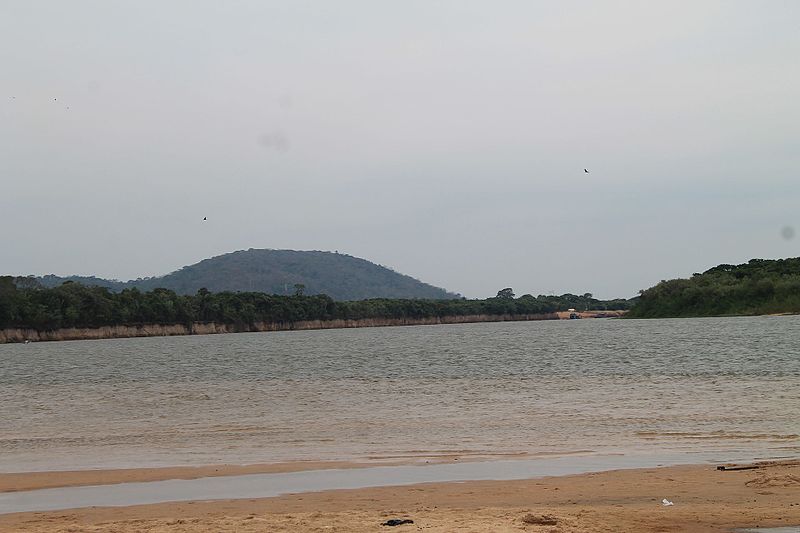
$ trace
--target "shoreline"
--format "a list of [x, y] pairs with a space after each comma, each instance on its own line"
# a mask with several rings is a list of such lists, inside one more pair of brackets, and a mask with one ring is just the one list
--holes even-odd
[[516, 452], [473, 455], [453, 452], [418, 455], [402, 455], [376, 456], [359, 459], [292, 460], [266, 463], [238, 464], [220, 463], [216, 464], [95, 468], [68, 470], [41, 470], [0, 472], [0, 494], [44, 489], [175, 480], [194, 480], [202, 478], [227, 477], [258, 474], [281, 474], [314, 471], [362, 469], [379, 467], [441, 465], [504, 461], [553, 459], [595, 455], [591, 450], [576, 450], [562, 453], [543, 452], [539, 453]]
[[[0, 329], [0, 344], [53, 341], [88, 340], [146, 337], [200, 335], [257, 332], [359, 328], [366, 327], [386, 327], [500, 322], [512, 322], [568, 319], [569, 312], [556, 312], [552, 313], [518, 315], [507, 314], [499, 315], [460, 315], [420, 318], [379, 318], [357, 319], [315, 320], [288, 322], [257, 322], [251, 325], [243, 324], [193, 323], [189, 325], [183, 324], [172, 324], [168, 325], [156, 324], [104, 326], [95, 328], [64, 328], [53, 330], [39, 330], [28, 328], [12, 328]], [[589, 311], [577, 313], [583, 318], [602, 318], [623, 316], [626, 311]]]
[[[163, 503], [125, 507], [102, 507], [0, 515], [0, 531], [27, 531], [33, 533], [56, 531], [113, 530], [120, 532], [147, 531], [376, 531], [389, 518], [413, 518], [415, 525], [397, 529], [403, 531], [421, 527], [436, 532], [453, 531], [542, 531], [564, 533], [585, 531], [649, 532], [678, 531], [728, 531], [734, 528], [790, 526], [800, 524], [800, 461], [753, 463], [758, 468], [721, 472], [713, 465], [694, 465], [622, 470], [508, 481], [472, 481], [338, 490], [292, 494], [270, 498]], [[668, 498], [674, 506], [662, 506], [661, 498]], [[212, 467], [228, 472], [240, 467]]]

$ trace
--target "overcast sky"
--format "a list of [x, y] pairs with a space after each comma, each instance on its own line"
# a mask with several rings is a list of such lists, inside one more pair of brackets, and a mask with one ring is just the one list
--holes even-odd
[[163, 274], [208, 257], [248, 247], [338, 251], [361, 257], [469, 297], [487, 297], [510, 285], [518, 295], [589, 291], [600, 297], [628, 297], [660, 280], [691, 275], [717, 264], [800, 255], [800, 189], [800, 1], [546, 1], [402, 1], [60, 1], [2, 0], [0, 10], [0, 274], [81, 274], [124, 279]]

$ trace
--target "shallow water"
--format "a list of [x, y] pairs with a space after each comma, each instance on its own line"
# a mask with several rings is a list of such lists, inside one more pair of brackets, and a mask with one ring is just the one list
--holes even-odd
[[55, 488], [20, 492], [0, 493], [0, 514], [21, 512], [44, 511], [95, 506], [117, 506], [140, 505], [176, 501], [221, 500], [274, 497], [279, 495], [340, 489], [406, 485], [422, 483], [489, 480], [513, 480], [576, 474], [606, 470], [666, 466], [707, 461], [712, 457], [695, 454], [691, 457], [680, 455], [658, 457], [633, 455], [600, 456], [596, 455], [505, 461], [455, 463], [424, 466], [387, 466], [339, 470], [335, 469], [271, 474], [256, 474], [183, 480], [171, 480], [95, 486]]
[[614, 452], [658, 454], [692, 452], [751, 455], [755, 457], [796, 457], [800, 452], [800, 316], [709, 319], [555, 321], [358, 329], [0, 345], [0, 471], [13, 471], [192, 464], [269, 462], [302, 459], [363, 459], [373, 457], [425, 457], [440, 454], [484, 455], [525, 453]]

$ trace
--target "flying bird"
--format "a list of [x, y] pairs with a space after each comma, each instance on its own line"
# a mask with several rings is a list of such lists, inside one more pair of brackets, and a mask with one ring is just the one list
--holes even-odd
[[587, 173], [589, 173], [588, 169], [584, 168], [584, 172]]
[[207, 217], [204, 217], [203, 220], [206, 221], [207, 219]]

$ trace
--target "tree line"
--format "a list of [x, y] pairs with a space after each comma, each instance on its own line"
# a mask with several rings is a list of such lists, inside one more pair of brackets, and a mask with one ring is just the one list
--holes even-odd
[[627, 316], [633, 318], [687, 317], [737, 315], [753, 315], [777, 313], [800, 313], [800, 257], [775, 260], [753, 259], [746, 263], [738, 265], [723, 264], [712, 268], [702, 273], [696, 273], [689, 279], [666, 280], [640, 293], [640, 297]]
[[309, 320], [392, 318], [410, 318], [415, 319], [450, 316], [481, 315], [528, 315], [556, 312], [570, 308], [589, 309], [627, 308], [627, 300], [601, 301], [589, 295], [538, 296], [526, 295], [517, 298], [510, 288], [499, 291], [496, 297], [481, 300], [459, 299], [440, 300], [422, 299], [374, 299], [354, 301], [335, 301], [327, 295], [303, 295], [303, 285], [296, 285], [294, 295], [278, 295], [253, 292], [226, 292], [212, 293], [202, 288], [193, 295], [180, 295], [171, 290], [160, 288], [145, 292], [133, 288], [115, 292], [104, 287], [84, 285], [69, 281], [52, 288], [45, 288], [32, 278], [0, 276], [0, 328], [30, 328], [42, 331], [68, 327], [85, 328], [120, 325], [159, 324], [163, 325], [211, 322], [234, 325], [244, 330], [257, 322], [286, 323]]

